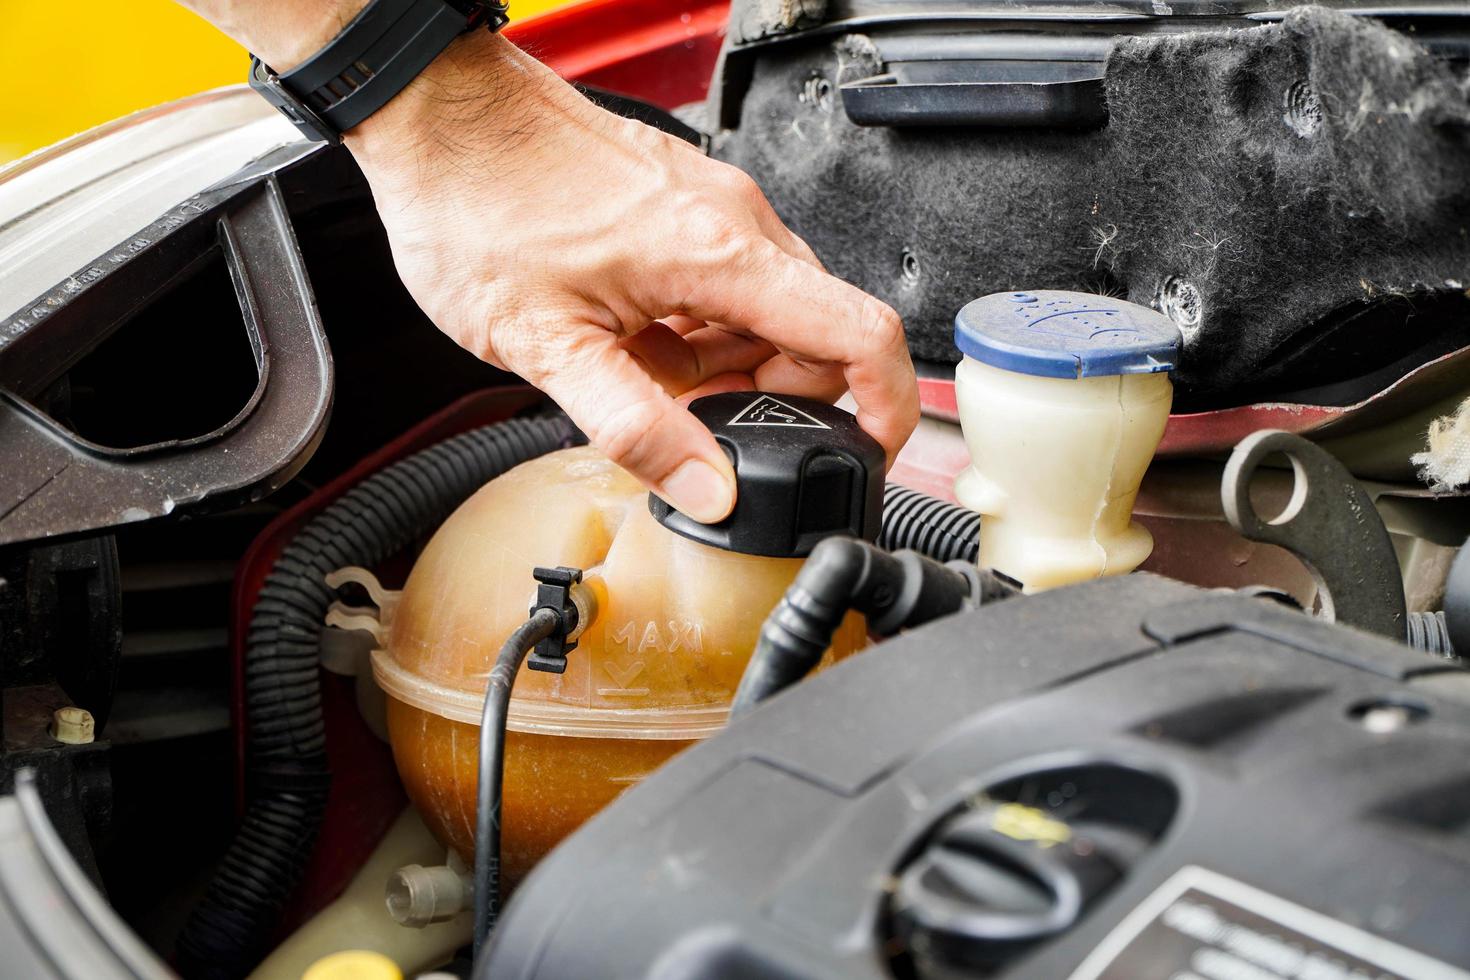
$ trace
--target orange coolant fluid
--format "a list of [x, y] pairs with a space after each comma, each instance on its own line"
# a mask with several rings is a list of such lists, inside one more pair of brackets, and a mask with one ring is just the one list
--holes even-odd
[[[720, 730], [763, 621], [794, 577], [803, 559], [763, 557], [723, 550], [670, 532], [649, 514], [647, 491], [593, 448], [572, 448], [525, 463], [489, 483], [458, 509], [435, 534], [415, 565], [391, 619], [386, 647], [374, 654], [374, 675], [388, 696], [387, 725], [398, 769], [409, 795], [438, 839], [469, 861], [473, 852], [479, 723], [488, 673], [505, 638], [526, 619], [535, 590], [533, 567], [565, 565], [582, 569], [599, 607], [561, 675], [522, 669], [513, 688], [506, 748], [502, 832], [503, 876], [513, 884], [557, 842], [684, 747]], [[866, 641], [861, 617], [849, 616], [823, 661], [825, 665], [860, 648]]]

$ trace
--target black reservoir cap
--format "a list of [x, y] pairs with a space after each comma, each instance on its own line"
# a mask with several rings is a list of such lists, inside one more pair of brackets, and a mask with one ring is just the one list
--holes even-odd
[[884, 482], [885, 452], [849, 413], [814, 399], [745, 391], [710, 395], [691, 402], [690, 411], [709, 428], [735, 468], [738, 498], [731, 516], [716, 524], [702, 524], [676, 510], [654, 494], [649, 495], [649, 511], [663, 526], [685, 537], [729, 551], [772, 557], [805, 557], [825, 536], [848, 535], [876, 541], [881, 522]]

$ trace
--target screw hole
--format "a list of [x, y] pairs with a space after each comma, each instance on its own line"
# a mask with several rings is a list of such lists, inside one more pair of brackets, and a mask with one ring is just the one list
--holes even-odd
[[813, 106], [823, 113], [830, 113], [833, 108], [833, 88], [831, 82], [826, 78], [818, 74], [814, 74], [805, 80], [799, 100]]
[[917, 284], [922, 272], [919, 259], [916, 253], [911, 248], [904, 248], [901, 255], [901, 278], [905, 284], [911, 286]]
[[1158, 308], [1179, 326], [1183, 340], [1186, 345], [1193, 339], [1203, 319], [1203, 295], [1199, 287], [1188, 280], [1172, 275], [1163, 281], [1160, 287], [1157, 302]]
[[1283, 121], [1298, 138], [1309, 138], [1320, 129], [1323, 119], [1323, 112], [1320, 100], [1313, 87], [1306, 80], [1298, 80], [1288, 87], [1283, 95]]

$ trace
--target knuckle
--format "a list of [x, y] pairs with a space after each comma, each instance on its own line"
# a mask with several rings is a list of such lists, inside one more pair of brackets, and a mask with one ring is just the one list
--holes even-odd
[[728, 265], [741, 262], [748, 258], [752, 251], [753, 237], [747, 224], [738, 217], [721, 208], [710, 208], [698, 217], [701, 250], [706, 261], [713, 265]]
[[724, 180], [729, 192], [745, 206], [753, 208], [765, 208], [767, 204], [766, 196], [757, 183], [748, 173], [733, 167], [729, 167]]
[[904, 346], [906, 341], [902, 320], [892, 308], [874, 297], [865, 294], [861, 299], [858, 312], [865, 348], [873, 352], [888, 353]]
[[590, 433], [593, 442], [613, 461], [625, 467], [636, 471], [650, 460], [657, 444], [661, 412], [653, 400], [641, 399], [615, 410], [596, 424], [594, 432]]

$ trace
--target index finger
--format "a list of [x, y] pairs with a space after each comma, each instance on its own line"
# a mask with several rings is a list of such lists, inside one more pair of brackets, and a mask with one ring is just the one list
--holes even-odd
[[753, 334], [798, 357], [840, 365], [845, 380], [859, 408], [857, 418], [861, 426], [884, 447], [890, 463], [916, 426], [919, 414], [917, 383], [901, 320], [890, 307], [856, 287], [790, 255], [766, 241], [750, 249], [745, 260], [702, 282], [689, 296], [681, 312]]

